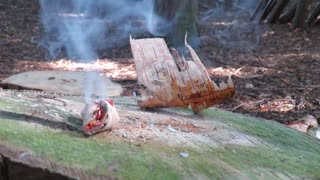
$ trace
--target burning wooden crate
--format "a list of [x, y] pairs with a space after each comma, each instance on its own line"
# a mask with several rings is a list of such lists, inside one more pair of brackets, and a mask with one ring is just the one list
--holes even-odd
[[143, 98], [138, 104], [142, 108], [154, 108], [177, 107], [186, 107], [191, 106], [194, 112], [198, 112], [211, 106], [220, 103], [226, 99], [231, 97], [235, 94], [235, 89], [230, 76], [226, 84], [223, 82], [218, 85], [213, 81], [211, 79], [206, 69], [192, 47], [186, 43], [185, 48], [190, 56], [190, 60], [186, 59], [183, 55], [173, 48], [169, 50], [163, 38], [138, 39], [138, 40], [130, 38], [130, 42], [137, 73], [138, 81], [142, 88], [140, 92]]

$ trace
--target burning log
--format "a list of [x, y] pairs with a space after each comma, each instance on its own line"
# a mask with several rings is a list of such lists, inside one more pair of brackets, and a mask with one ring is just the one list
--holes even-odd
[[154, 108], [177, 107], [186, 107], [191, 106], [194, 112], [198, 112], [215, 104], [217, 104], [233, 96], [235, 92], [235, 89], [230, 76], [227, 83], [220, 83], [219, 86], [214, 82], [211, 79], [206, 69], [191, 46], [185, 43], [185, 49], [191, 57], [189, 61], [175, 49], [169, 50], [164, 40], [160, 38], [152, 38], [150, 39], [142, 39], [138, 40], [130, 39], [130, 41], [137, 73], [139, 84], [144, 88], [139, 91], [144, 99], [138, 102], [138, 105], [142, 108]]
[[81, 115], [83, 119], [83, 129], [86, 134], [91, 135], [114, 128], [119, 120], [119, 116], [112, 99], [106, 99], [99, 101], [95, 101], [91, 103], [86, 104], [84, 108], [81, 113]]

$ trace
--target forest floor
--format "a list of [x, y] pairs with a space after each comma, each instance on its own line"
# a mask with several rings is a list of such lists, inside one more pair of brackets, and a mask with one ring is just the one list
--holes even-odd
[[[318, 26], [310, 27], [306, 32], [293, 30], [289, 24], [265, 26], [247, 22], [248, 14], [233, 10], [224, 13], [204, 9], [200, 12], [199, 25], [202, 45], [198, 53], [213, 79], [222, 78], [232, 75], [236, 88], [236, 94], [234, 98], [223, 103], [218, 108], [264, 118], [284, 123], [296, 120], [306, 115], [312, 115], [320, 120], [320, 51], [317, 45], [320, 39], [320, 31]], [[31, 1], [12, 1], [7, 6], [4, 1], [0, 3], [0, 80], [17, 73], [22, 72], [40, 70], [51, 70], [78, 71], [90, 69], [92, 63], [81, 63], [63, 58], [48, 60], [46, 50], [39, 45], [41, 37], [41, 25], [39, 17], [39, 6], [37, 0]], [[129, 46], [120, 47], [102, 53], [99, 62], [101, 70], [109, 77], [113, 79], [135, 83], [136, 75]]]

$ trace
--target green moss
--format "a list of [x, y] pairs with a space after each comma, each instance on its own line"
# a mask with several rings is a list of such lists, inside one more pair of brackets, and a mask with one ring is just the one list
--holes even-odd
[[164, 162], [158, 157], [151, 152], [143, 151], [138, 147], [133, 147], [127, 144], [115, 142], [107, 142], [93, 138], [85, 138], [75, 133], [62, 133], [58, 131], [53, 131], [48, 128], [37, 126], [33, 124], [29, 125], [25, 123], [16, 122], [8, 119], [0, 119], [0, 139], [11, 143], [12, 144], [28, 148], [35, 152], [47, 158], [61, 163], [66, 165], [77, 166], [98, 174], [104, 174], [108, 172], [108, 168], [113, 166], [118, 170], [110, 174], [125, 179], [142, 179], [150, 177], [154, 177], [156, 179], [174, 179], [178, 178], [178, 174], [174, 170], [168, 163]]
[[[8, 142], [11, 144], [31, 149], [35, 153], [57, 162], [70, 166], [80, 167], [96, 174], [107, 174], [124, 179], [229, 179], [233, 179], [241, 177], [255, 179], [274, 179], [281, 175], [306, 178], [320, 178], [318, 171], [320, 168], [320, 146], [319, 141], [302, 133], [297, 132], [277, 123], [228, 112], [211, 109], [201, 112], [201, 114], [214, 120], [222, 122], [227, 129], [234, 130], [256, 137], [261, 141], [261, 145], [254, 147], [250, 147], [238, 145], [224, 145], [214, 148], [204, 144], [196, 150], [191, 148], [153, 144], [149, 144], [141, 146], [135, 146], [130, 143], [122, 142], [115, 140], [105, 139], [94, 137], [87, 138], [75, 132], [53, 130], [50, 128], [39, 125], [17, 121], [22, 116], [14, 117], [0, 117], [0, 140]], [[0, 110], [5, 111], [17, 111], [11, 108], [7, 109], [3, 107], [15, 107], [14, 102], [10, 103], [0, 101]], [[188, 152], [190, 156], [187, 158], [180, 158], [179, 152]], [[70, 123], [74, 124], [78, 124], [78, 119], [69, 119]], [[21, 108], [21, 110], [26, 110], [27, 106]]]
[[320, 144], [318, 140], [312, 137], [274, 122], [268, 121], [247, 116], [219, 110], [210, 109], [202, 112], [201, 114], [223, 122], [230, 125], [230, 128], [249, 135], [258, 137], [262, 142], [261, 146], [257, 147], [226, 146], [222, 151], [214, 151], [219, 158], [235, 167], [243, 169], [249, 169], [253, 167], [260, 167], [272, 169], [301, 177], [315, 177], [320, 178], [319, 168], [320, 170], [320, 158], [319, 154], [320, 150]]
[[274, 122], [239, 114], [219, 110], [209, 109], [202, 112], [202, 114], [215, 119], [231, 124], [231, 128], [232, 127], [241, 132], [258, 137], [269, 143], [271, 145], [277, 148], [287, 151], [305, 152], [320, 153], [320, 144], [318, 140], [313, 137], [289, 128], [279, 123]]

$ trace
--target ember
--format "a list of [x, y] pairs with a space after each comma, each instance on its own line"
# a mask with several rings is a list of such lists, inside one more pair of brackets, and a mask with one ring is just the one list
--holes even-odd
[[99, 101], [101, 102], [97, 105], [97, 109], [93, 114], [93, 115], [95, 119], [101, 121], [99, 120], [103, 120], [102, 119], [105, 114], [108, 115], [106, 114], [107, 110], [107, 107], [102, 105], [102, 102], [104, 101]]

